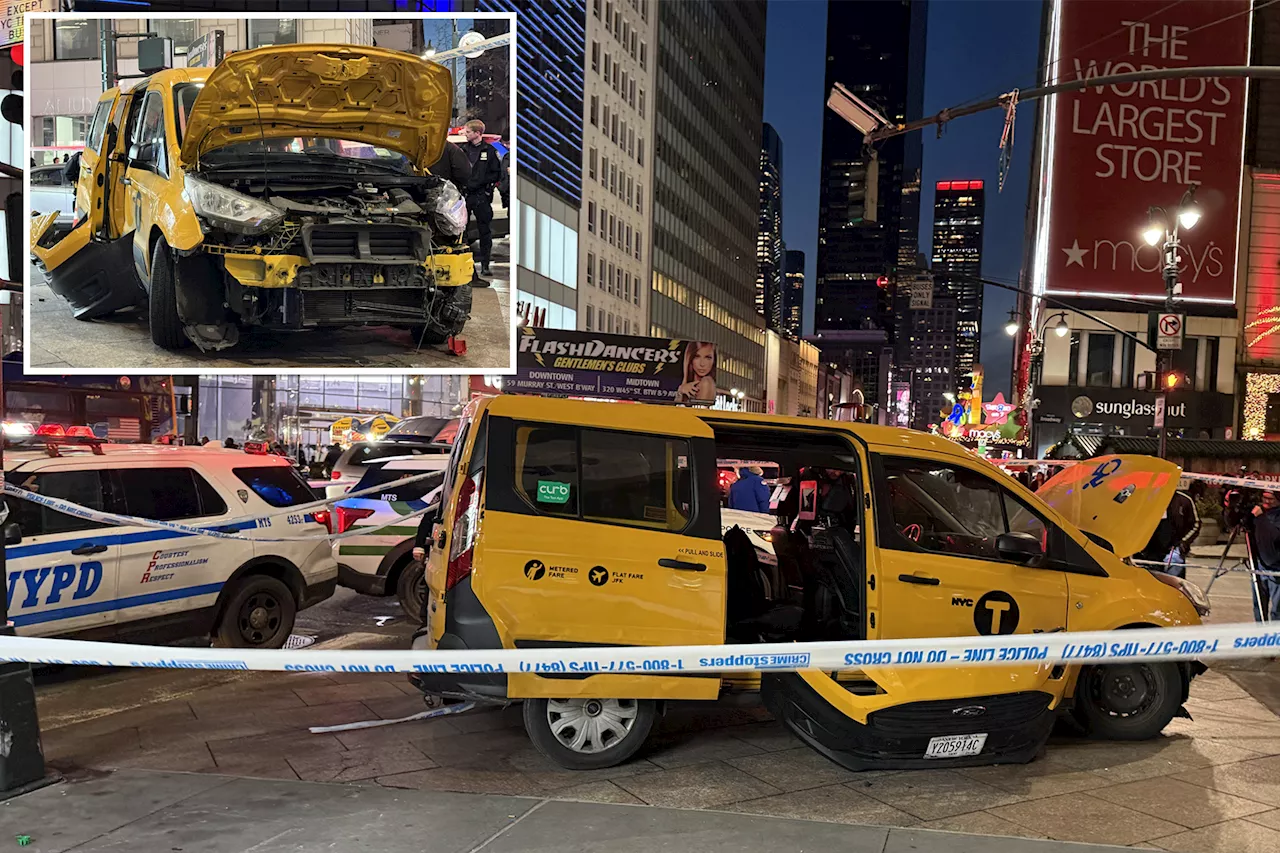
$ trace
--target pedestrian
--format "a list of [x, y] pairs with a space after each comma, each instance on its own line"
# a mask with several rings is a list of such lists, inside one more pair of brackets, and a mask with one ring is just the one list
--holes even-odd
[[1164, 564], [1164, 571], [1177, 577], [1185, 577], [1185, 564], [1191, 545], [1201, 528], [1201, 524], [1193, 497], [1185, 491], [1180, 490], [1175, 492], [1164, 514], [1145, 548], [1136, 556], [1140, 559]]
[[[1271, 573], [1280, 572], [1280, 498], [1275, 491], [1266, 491], [1262, 494], [1261, 504], [1252, 506], [1253, 530], [1251, 537], [1257, 569]], [[1254, 615], [1256, 621], [1280, 622], [1280, 578], [1259, 575], [1254, 577], [1257, 594], [1254, 598]], [[1263, 614], [1260, 602], [1267, 612]]]
[[68, 156], [63, 171], [63, 178], [66, 183], [74, 186], [79, 180], [81, 152], [76, 152]]
[[471, 169], [466, 196], [469, 212], [478, 229], [478, 245], [473, 258], [479, 265], [479, 270], [472, 282], [473, 287], [488, 287], [490, 282], [480, 277], [491, 275], [490, 266], [492, 246], [491, 222], [493, 217], [492, 206], [493, 193], [502, 178], [502, 169], [496, 149], [484, 139], [485, 124], [478, 119], [466, 122], [465, 131], [467, 142], [465, 150]]
[[472, 168], [466, 152], [456, 144], [446, 140], [441, 156], [429, 170], [432, 175], [445, 179], [452, 183], [461, 195], [466, 196]]
[[239, 447], [233, 437], [227, 437], [224, 441], [224, 447], [228, 449], [236, 449]]
[[770, 509], [770, 490], [763, 480], [763, 472], [761, 466], [751, 465], [739, 469], [739, 479], [730, 486], [727, 505], [731, 509], [762, 513], [768, 513]]
[[342, 455], [343, 451], [341, 447], [336, 443], [331, 443], [324, 459], [324, 476], [329, 477], [332, 475], [333, 467]]
[[207, 436], [202, 436], [200, 440], [200, 445], [203, 446], [209, 444], [212, 440]]
[[504, 139], [503, 142], [507, 149], [506, 153], [501, 157], [501, 169], [502, 177], [498, 186], [498, 190], [503, 207], [509, 211], [510, 209], [509, 196], [509, 163], [511, 155], [511, 150], [510, 143]]

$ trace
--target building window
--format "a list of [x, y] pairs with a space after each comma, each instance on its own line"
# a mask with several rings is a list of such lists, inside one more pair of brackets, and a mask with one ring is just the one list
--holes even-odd
[[641, 17], [643, 21], [647, 22], [648, 18], [648, 0], [640, 0], [640, 11]]
[[593, 306], [588, 305], [586, 308], [586, 331], [592, 331], [593, 321]]
[[185, 55], [188, 51], [189, 46], [197, 40], [197, 19], [156, 19], [148, 21], [148, 30], [156, 33], [159, 37], [172, 39], [174, 52], [175, 55]]
[[614, 215], [610, 213], [609, 218], [609, 229], [608, 227], [609, 241], [610, 245], [615, 245], [615, 236], [616, 220]]
[[626, 201], [629, 207], [633, 204], [634, 183], [631, 176], [627, 176], [626, 185]]
[[639, 113], [642, 118], [645, 116], [645, 94], [642, 88], [639, 91], [639, 100], [638, 109]]
[[617, 191], [617, 170], [616, 166], [610, 165], [609, 187], [610, 191], [616, 195]]
[[596, 231], [595, 225], [596, 205], [594, 201], [590, 201], [588, 204], [588, 231], [592, 233]]
[[615, 91], [621, 93], [620, 70], [620, 66], [615, 63], [612, 74], [612, 86]]
[[93, 20], [76, 19], [55, 21], [55, 60], [76, 60], [95, 59], [100, 56], [99, 31], [99, 21]]
[[1187, 388], [1193, 389], [1197, 388], [1197, 365], [1200, 339], [1187, 337], [1184, 341], [1183, 348], [1173, 351], [1172, 362], [1173, 369], [1184, 375]]
[[636, 105], [636, 81], [633, 79], [629, 81], [628, 90], [628, 95], [629, 105], [634, 108]]
[[629, 129], [628, 132], [628, 153], [631, 157], [635, 155], [635, 136], [633, 130]]
[[598, 126], [598, 97], [592, 94], [590, 101], [589, 119], [592, 126]]
[[613, 313], [607, 313], [607, 329], [608, 333], [613, 334], [614, 317]]
[[1068, 368], [1067, 385], [1072, 386], [1078, 385], [1079, 374], [1080, 336], [1080, 332], [1072, 332], [1070, 339]]
[[1115, 335], [1111, 333], [1089, 332], [1087, 346], [1086, 378], [1088, 387], [1111, 387], [1114, 361]]
[[605, 284], [606, 262], [602, 257], [599, 261], [598, 278], [598, 288], [605, 289]]
[[641, 237], [639, 233], [636, 233], [635, 238], [635, 252], [634, 256], [636, 260], [641, 260]]
[[602, 131], [607, 131], [610, 120], [610, 109], [607, 104], [603, 106], [602, 117], [602, 122], [600, 126]]
[[618, 118], [615, 113], [611, 118], [610, 126], [611, 136], [611, 140], [615, 145], [618, 140]]
[[1211, 392], [1217, 391], [1217, 381], [1220, 341], [1219, 337], [1211, 337], [1206, 339], [1205, 373], [1204, 390]]
[[601, 16], [601, 0], [593, 0], [593, 14], [598, 20]]
[[640, 166], [644, 167], [644, 139], [642, 138], [638, 140], [637, 151], [637, 162]]
[[298, 43], [297, 30], [297, 21], [292, 19], [267, 20], [257, 19], [252, 19], [248, 21], [249, 43], [251, 48], [275, 45], [292, 44]]
[[610, 79], [613, 66], [612, 65], [612, 59], [610, 54], [607, 51], [604, 55], [603, 70], [603, 76], [607, 84]]
[[631, 301], [631, 276], [629, 272], [624, 274], [624, 284], [623, 295], [624, 301]]
[[636, 189], [636, 208], [637, 212], [643, 213], [643, 201], [642, 203], [643, 193], [642, 188], [638, 187]]
[[630, 52], [633, 59], [637, 58], [637, 36], [635, 31], [632, 31], [630, 39]]
[[586, 277], [588, 286], [594, 285], [595, 281], [594, 269], [595, 259], [594, 253], [589, 253], [586, 268]]
[[603, 237], [605, 233], [605, 227], [607, 223], [606, 212], [602, 205], [600, 211], [600, 219], [599, 223], [601, 236]]
[[597, 170], [597, 151], [594, 147], [589, 150], [589, 178], [594, 180], [596, 178]]
[[625, 231], [625, 249], [628, 254], [630, 254], [632, 249], [632, 229], [630, 225], [627, 225]]
[[598, 72], [600, 65], [600, 47], [598, 42], [593, 41], [591, 44], [591, 68], [593, 72]]
[[605, 7], [604, 22], [606, 29], [610, 29], [612, 25], [613, 15], [613, 2], [607, 2]]
[[639, 63], [642, 70], [647, 70], [647, 46], [645, 42], [640, 42], [639, 49]]

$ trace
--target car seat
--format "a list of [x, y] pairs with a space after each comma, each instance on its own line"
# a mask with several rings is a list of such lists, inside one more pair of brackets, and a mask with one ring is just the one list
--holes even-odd
[[727, 561], [726, 636], [731, 643], [748, 643], [789, 638], [799, 630], [803, 616], [803, 608], [789, 603], [777, 604], [769, 600], [766, 577], [757, 555], [755, 547], [742, 529], [736, 525], [724, 534]]

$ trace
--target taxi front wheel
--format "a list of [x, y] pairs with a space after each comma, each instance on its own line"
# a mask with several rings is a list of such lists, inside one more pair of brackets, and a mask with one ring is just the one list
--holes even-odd
[[265, 575], [252, 575], [237, 581], [226, 600], [213, 633], [213, 645], [226, 648], [283, 648], [293, 628], [297, 607], [292, 591], [281, 580]]
[[1183, 693], [1181, 671], [1176, 663], [1127, 663], [1086, 667], [1081, 673], [1076, 692], [1076, 715], [1089, 735], [1102, 739], [1119, 740], [1144, 740], [1156, 737], [1175, 716], [1181, 704]]
[[626, 761], [640, 749], [652, 729], [656, 716], [656, 702], [652, 700], [574, 698], [570, 699], [526, 699], [523, 704], [523, 718], [527, 734], [537, 750], [568, 770], [591, 770], [611, 767]]
[[157, 241], [152, 253], [151, 266], [151, 284], [149, 294], [149, 319], [150, 333], [154, 344], [168, 350], [178, 350], [186, 347], [190, 344], [178, 312], [176, 271], [168, 245], [162, 239]]

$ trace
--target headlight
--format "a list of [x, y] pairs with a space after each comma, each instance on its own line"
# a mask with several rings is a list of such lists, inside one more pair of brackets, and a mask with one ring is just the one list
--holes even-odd
[[1180, 591], [1193, 605], [1199, 615], [1204, 616], [1210, 613], [1210, 604], [1206, 594], [1199, 586], [1194, 583], [1160, 571], [1152, 571], [1151, 573], [1162, 582]]
[[755, 530], [756, 535], [766, 542], [772, 542], [772, 530]]
[[188, 175], [184, 179], [185, 192], [190, 201], [197, 216], [227, 230], [246, 235], [259, 234], [271, 229], [281, 222], [284, 215], [282, 211], [266, 203], [218, 185]]

